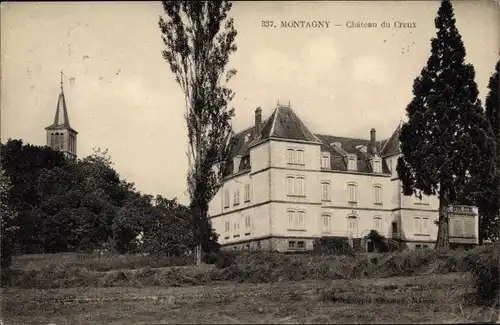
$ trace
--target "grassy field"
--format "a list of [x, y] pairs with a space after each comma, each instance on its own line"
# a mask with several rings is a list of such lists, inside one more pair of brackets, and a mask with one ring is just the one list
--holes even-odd
[[[4, 324], [141, 324], [208, 323], [226, 324], [249, 323], [451, 323], [498, 321], [498, 314], [494, 309], [475, 306], [469, 302], [469, 296], [475, 291], [474, 280], [470, 273], [461, 271], [458, 259], [455, 255], [447, 259], [425, 260], [427, 263], [407, 262], [408, 256], [418, 261], [411, 252], [401, 257], [375, 256], [351, 258], [327, 257], [274, 257], [260, 258], [261, 262], [219, 269], [211, 265], [171, 267], [172, 262], [137, 256], [94, 257], [89, 255], [65, 254], [15, 257], [13, 267], [15, 278], [2, 289], [2, 317]], [[394, 276], [407, 271], [404, 266], [420, 270], [412, 276]], [[267, 265], [271, 274], [255, 277], [252, 273], [262, 272], [259, 266]], [[359, 271], [359, 265], [364, 265], [363, 271]], [[346, 265], [350, 267], [334, 269]]]

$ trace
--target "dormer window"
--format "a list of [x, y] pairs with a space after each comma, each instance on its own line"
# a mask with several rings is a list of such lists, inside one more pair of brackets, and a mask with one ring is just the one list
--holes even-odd
[[357, 156], [355, 155], [348, 155], [348, 170], [352, 170], [353, 171], [357, 170]]
[[382, 172], [382, 168], [381, 159], [377, 157], [373, 157], [375, 158], [372, 158], [372, 168], [374, 173], [380, 173]]
[[330, 154], [327, 152], [323, 152], [321, 156], [321, 168], [329, 168], [331, 167], [330, 162]]
[[238, 173], [240, 168], [240, 164], [242, 160], [242, 158], [241, 156], [237, 156], [233, 158], [233, 173]]

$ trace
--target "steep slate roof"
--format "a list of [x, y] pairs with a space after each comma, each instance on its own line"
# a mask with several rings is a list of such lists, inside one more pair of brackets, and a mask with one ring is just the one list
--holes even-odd
[[[360, 139], [328, 135], [314, 134], [307, 128], [289, 106], [278, 106], [273, 112], [268, 119], [261, 121], [261, 132], [255, 134], [255, 126], [250, 127], [233, 135], [231, 142], [231, 159], [240, 155], [241, 159], [239, 168], [237, 172], [242, 172], [250, 169], [250, 162], [249, 155], [251, 146], [270, 137], [295, 140], [306, 141], [320, 144], [322, 152], [326, 151], [330, 153], [331, 168], [334, 170], [347, 171], [347, 154], [355, 154], [358, 158], [358, 172], [372, 172], [370, 161], [372, 155], [369, 153], [370, 143], [370, 139]], [[399, 144], [399, 132], [397, 135], [393, 134], [389, 139], [375, 142], [376, 153], [379, 155], [393, 153], [393, 147], [398, 148]], [[382, 169], [383, 173], [391, 173], [385, 162], [382, 162]], [[233, 162], [230, 161], [226, 175], [232, 174]], [[341, 149], [331, 145], [336, 142], [340, 143]], [[366, 147], [368, 152], [364, 152], [360, 150], [360, 146]], [[394, 131], [398, 132], [399, 128]]]
[[49, 130], [55, 130], [68, 129], [72, 131], [77, 134], [78, 132], [72, 128], [71, 128], [69, 120], [67, 107], [64, 93], [63, 89], [62, 80], [61, 81], [61, 91], [58, 98], [54, 120], [54, 122], [49, 126], [44, 129]]
[[313, 142], [318, 142], [318, 140], [308, 129], [293, 111], [290, 107], [282, 106], [278, 106], [273, 114], [274, 119], [272, 127], [269, 134], [263, 134], [263, 138], [271, 137], [287, 139], [306, 141]]
[[382, 147], [381, 154], [381, 156], [388, 156], [398, 154], [400, 153], [400, 145], [399, 140], [401, 128], [401, 123], [400, 123], [389, 139], [385, 141]]
[[[362, 172], [372, 172], [370, 161], [372, 155], [368, 152], [370, 147], [371, 141], [366, 139], [362, 139], [316, 134], [316, 137], [321, 140], [321, 152], [330, 152], [331, 169], [336, 170], [347, 171], [347, 154], [353, 154], [357, 156], [357, 171]], [[379, 141], [375, 141], [375, 146], [376, 151], [380, 156], [381, 145]], [[390, 173], [390, 172], [387, 166], [383, 161], [382, 168], [383, 173]], [[340, 143], [340, 149], [332, 145], [335, 142]], [[366, 147], [367, 152], [360, 151], [360, 147]]]

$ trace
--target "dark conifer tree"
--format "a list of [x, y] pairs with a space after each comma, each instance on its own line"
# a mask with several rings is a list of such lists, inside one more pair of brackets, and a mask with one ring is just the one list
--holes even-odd
[[491, 160], [495, 147], [491, 129], [482, 109], [475, 80], [475, 71], [472, 65], [465, 62], [465, 49], [460, 35], [455, 25], [455, 20], [452, 6], [449, 0], [445, 0], [441, 3], [435, 22], [438, 34], [431, 41], [431, 54], [419, 77], [415, 79], [413, 87], [414, 98], [407, 107], [408, 122], [403, 124], [400, 137], [402, 155], [399, 159], [397, 169], [403, 184], [403, 194], [408, 195], [438, 195], [440, 201], [439, 212], [439, 227], [436, 248], [449, 247], [449, 223], [445, 210], [448, 205], [456, 203], [459, 195], [472, 179], [478, 180], [476, 186], [481, 186], [484, 179], [491, 176], [495, 171], [495, 167]]
[[486, 98], [485, 106], [486, 116], [492, 128], [492, 132], [494, 133], [497, 146], [496, 161], [497, 172], [488, 189], [488, 193], [485, 193], [478, 198], [478, 204], [480, 209], [480, 213], [483, 217], [483, 223], [481, 229], [481, 234], [484, 239], [495, 241], [500, 237], [499, 231], [500, 213], [500, 154], [500, 102], [500, 60], [496, 65], [495, 70], [489, 81], [488, 87], [489, 91]]

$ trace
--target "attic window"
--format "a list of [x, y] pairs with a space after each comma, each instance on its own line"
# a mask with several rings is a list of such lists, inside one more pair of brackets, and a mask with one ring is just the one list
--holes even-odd
[[321, 168], [330, 168], [330, 154], [327, 152], [322, 152], [321, 157]]
[[359, 145], [355, 147], [357, 148], [356, 149], [360, 151], [361, 152], [366, 153], [367, 151], [367, 147], [363, 145]]
[[332, 147], [340, 148], [342, 147], [340, 142], [334, 142], [330, 144]]
[[357, 170], [357, 156], [355, 155], [348, 155], [348, 170], [353, 170], [353, 171]]
[[373, 158], [372, 160], [372, 164], [373, 172], [376, 173], [382, 173], [381, 162], [380, 158]]

